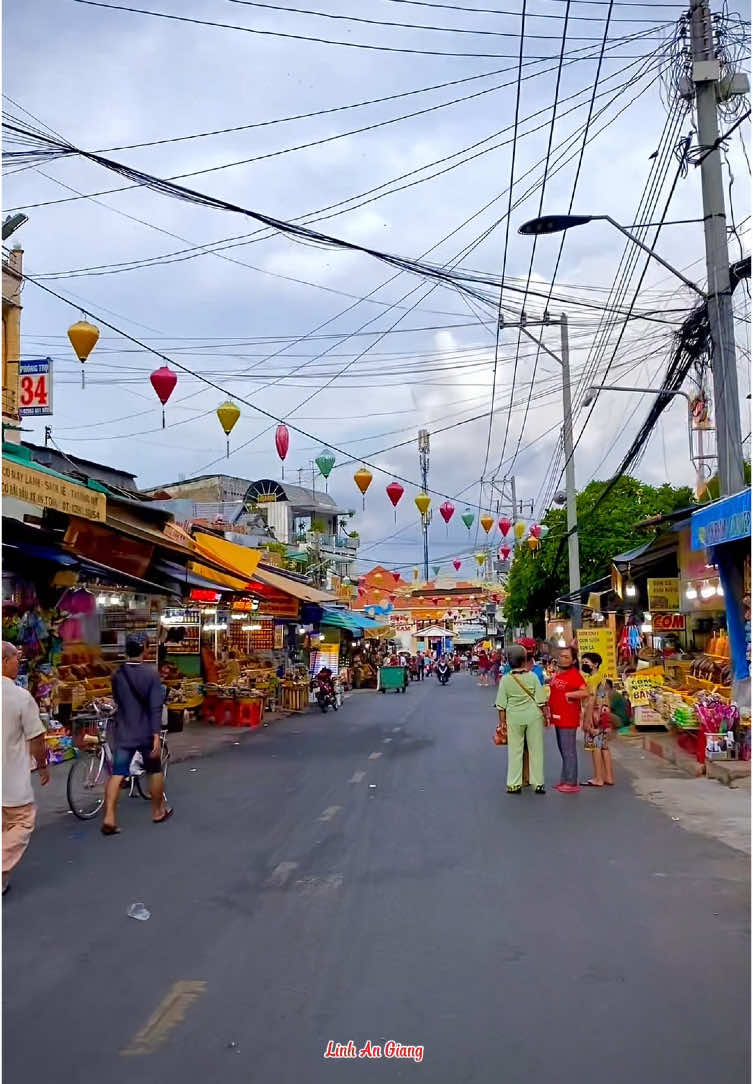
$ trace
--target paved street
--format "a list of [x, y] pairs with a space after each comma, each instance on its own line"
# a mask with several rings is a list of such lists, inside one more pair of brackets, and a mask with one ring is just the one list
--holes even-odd
[[[144, 802], [122, 801], [123, 835], [105, 840], [96, 826], [61, 817], [37, 832], [4, 906], [5, 1070], [9, 1081], [55, 1080], [56, 1084], [207, 1082], [369, 1081], [424, 1078], [436, 1083], [517, 1081], [703, 1084], [746, 1080], [748, 1051], [748, 874], [746, 856], [708, 837], [692, 834], [621, 780], [613, 791], [511, 798], [504, 791], [505, 752], [491, 745], [493, 691], [459, 674], [445, 690], [432, 681], [400, 695], [355, 694], [340, 713], [291, 718], [217, 755], [177, 765], [168, 782], [176, 818], [164, 827], [151, 826]], [[389, 1039], [426, 1048], [422, 1062], [360, 1059], [345, 1065], [322, 1058], [329, 1041], [382, 1044]], [[143, 901], [152, 917], [140, 923], [125, 914], [133, 901]], [[547, 782], [557, 781], [554, 742], [547, 750]]]

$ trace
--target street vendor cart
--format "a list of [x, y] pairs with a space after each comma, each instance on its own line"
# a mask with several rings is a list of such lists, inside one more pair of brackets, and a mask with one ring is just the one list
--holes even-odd
[[379, 671], [379, 689], [383, 694], [389, 689], [394, 689], [395, 691], [405, 693], [408, 681], [407, 676], [407, 668], [403, 666], [382, 666]]

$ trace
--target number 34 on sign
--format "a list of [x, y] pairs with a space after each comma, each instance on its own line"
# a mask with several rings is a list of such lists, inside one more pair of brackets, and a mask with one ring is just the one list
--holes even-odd
[[43, 359], [23, 360], [19, 361], [19, 408], [18, 412], [20, 417], [49, 415], [53, 414], [52, 403], [52, 361], [48, 358]]

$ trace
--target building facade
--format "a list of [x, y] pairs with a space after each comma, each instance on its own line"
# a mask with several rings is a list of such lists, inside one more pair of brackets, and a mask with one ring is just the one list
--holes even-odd
[[12, 250], [2, 264], [2, 409], [3, 439], [12, 443], [20, 443], [19, 418], [18, 414], [21, 311], [21, 291], [23, 280], [23, 252], [19, 247]]
[[241, 524], [253, 517], [258, 526], [268, 532], [269, 540], [286, 545], [289, 559], [303, 563], [312, 561], [327, 573], [325, 577], [315, 576], [315, 580], [323, 585], [331, 575], [341, 579], [351, 576], [359, 545], [358, 534], [346, 530], [347, 521], [353, 513], [339, 507], [329, 494], [283, 481], [268, 479], [251, 480], [229, 475], [205, 475], [195, 478], [179, 480], [142, 491], [153, 500], [190, 502], [188, 518], [223, 521], [232, 526]]

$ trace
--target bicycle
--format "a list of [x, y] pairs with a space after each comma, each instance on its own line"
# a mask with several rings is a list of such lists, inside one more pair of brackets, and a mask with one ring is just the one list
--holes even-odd
[[[97, 816], [104, 804], [106, 785], [112, 774], [113, 754], [107, 742], [107, 719], [98, 715], [96, 719], [98, 732], [96, 736], [87, 734], [83, 737], [84, 747], [72, 764], [67, 778], [66, 791], [69, 808], [78, 819], [89, 820]], [[137, 752], [131, 762], [129, 776], [125, 777], [124, 784], [129, 790], [129, 797], [139, 796], [146, 801], [151, 801], [149, 778]], [[160, 758], [163, 781], [166, 777], [170, 755], [166, 737], [167, 727], [160, 731]]]

